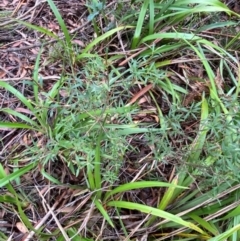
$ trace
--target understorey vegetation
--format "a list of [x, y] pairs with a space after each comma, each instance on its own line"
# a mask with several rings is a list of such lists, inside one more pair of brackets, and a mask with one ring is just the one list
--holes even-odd
[[77, 0], [15, 1], [4, 0], [0, 4], [0, 92], [1, 96], [0, 121], [0, 241], [12, 240], [21, 241], [33, 240], [82, 241], [108, 240], [133, 241], [187, 240], [240, 241], [240, 174], [240, 106], [239, 102], [240, 80], [240, 5], [238, 1], [202, 0], [143, 0], [109, 1], [91, 0], [81, 2]]

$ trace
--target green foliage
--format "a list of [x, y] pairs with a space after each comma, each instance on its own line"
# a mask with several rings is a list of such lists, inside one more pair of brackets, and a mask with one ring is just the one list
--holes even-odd
[[[88, 21], [92, 23], [97, 37], [88, 43], [80, 52], [76, 52], [72, 43], [72, 38], [60, 13], [52, 0], [47, 0], [60, 26], [65, 38], [62, 40], [47, 29], [18, 20], [17, 22], [57, 40], [54, 53], [50, 57], [52, 62], [61, 55], [64, 64], [70, 66], [72, 72], [68, 74], [64, 71], [61, 78], [55, 82], [49, 91], [45, 91], [43, 81], [39, 76], [42, 50], [37, 57], [33, 73], [33, 82], [23, 82], [33, 96], [29, 97], [10, 84], [0, 80], [0, 87], [15, 97], [28, 110], [24, 114], [10, 108], [2, 108], [1, 112], [6, 116], [12, 115], [17, 122], [1, 121], [0, 128], [23, 129], [39, 133], [43, 141], [32, 138], [30, 146], [26, 145], [23, 150], [8, 162], [16, 166], [26, 159], [33, 161], [16, 168], [8, 175], [0, 164], [0, 186], [9, 192], [0, 198], [0, 202], [17, 207], [17, 211], [25, 226], [42, 238], [48, 235], [41, 233], [41, 229], [35, 230], [23, 210], [27, 205], [24, 192], [14, 190], [11, 181], [21, 186], [21, 179], [25, 174], [38, 168], [41, 175], [53, 184], [72, 186], [61, 182], [59, 177], [48, 172], [47, 165], [57, 162], [63, 163], [75, 178], [84, 173], [84, 186], [89, 194], [91, 205], [106, 222], [105, 226], [117, 229], [120, 225], [127, 240], [132, 240], [129, 230], [121, 219], [123, 211], [130, 210], [141, 214], [143, 218], [142, 225], [149, 230], [154, 230], [153, 235], [149, 233], [149, 240], [225, 240], [239, 240], [239, 166], [239, 105], [240, 75], [239, 60], [227, 50], [236, 45], [239, 35], [235, 36], [225, 44], [225, 48], [200, 33], [214, 28], [232, 27], [235, 21], [228, 21], [217, 23], [197, 24], [206, 15], [223, 12], [239, 17], [218, 0], [153, 1], [153, 0], [132, 1], [125, 5], [121, 2], [116, 3], [116, 20], [123, 24], [115, 26], [106, 32], [99, 24], [98, 19], [102, 18], [108, 27], [107, 10], [104, 1], [91, 1], [86, 4], [89, 11]], [[207, 89], [201, 92], [197, 101], [195, 99], [188, 105], [183, 105], [183, 99], [189, 94], [193, 76], [179, 72], [180, 64], [191, 63], [194, 70], [194, 60], [203, 69], [204, 77], [199, 78], [201, 83], [206, 83]], [[124, 42], [133, 50], [138, 50], [137, 55], [132, 51], [125, 67], [119, 67], [114, 63], [126, 54], [116, 53], [110, 58], [107, 53], [102, 59], [96, 51], [99, 44], [109, 44], [117, 33], [119, 40]], [[145, 175], [131, 177], [131, 182], [123, 183], [119, 178], [129, 150], [138, 154], [142, 161], [146, 158]], [[161, 187], [160, 197], [155, 207], [136, 201], [126, 201], [126, 194], [138, 190]], [[78, 233], [77, 225], [67, 226], [65, 231], [57, 230], [51, 235], [56, 235], [58, 240], [65, 240], [67, 235], [73, 240], [91, 240]], [[142, 105], [137, 102], [130, 106], [128, 101], [136, 94], [134, 88], [149, 85], [153, 85]], [[146, 156], [140, 157], [141, 145], [133, 148], [131, 141], [138, 138], [148, 147], [151, 158], [149, 163]], [[174, 176], [167, 174], [167, 178], [162, 180], [151, 172], [154, 167], [159, 171], [159, 166], [163, 169], [171, 165]], [[140, 119], [142, 115], [155, 116], [155, 123], [146, 123]], [[218, 75], [225, 76], [230, 84], [221, 84]], [[112, 218], [113, 209], [119, 217], [119, 222]], [[137, 160], [128, 160], [136, 166], [141, 162]], [[120, 39], [120, 31], [127, 33]], [[189, 30], [193, 26], [197, 26], [196, 30]], [[4, 234], [0, 233], [0, 238], [5, 239]]]
[[[135, 32], [133, 38], [131, 47], [135, 48], [141, 43], [148, 43], [149, 40], [157, 40], [158, 38], [181, 39], [187, 39], [194, 41], [198, 39], [193, 36], [184, 33], [180, 33], [179, 31], [185, 20], [190, 16], [198, 13], [207, 12], [217, 12], [222, 11], [230, 13], [231, 11], [223, 4], [219, 1], [180, 1], [163, 1], [156, 3], [153, 1], [149, 1], [145, 0], [141, 6], [141, 10], [139, 14]], [[176, 25], [178, 24], [178, 29], [179, 34], [171, 33], [162, 33], [156, 34], [157, 32], [161, 32], [169, 26]]]

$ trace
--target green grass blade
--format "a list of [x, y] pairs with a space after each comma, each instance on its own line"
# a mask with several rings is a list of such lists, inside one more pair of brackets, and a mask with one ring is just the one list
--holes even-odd
[[188, 189], [186, 187], [180, 186], [173, 184], [163, 182], [153, 181], [140, 181], [138, 182], [134, 182], [123, 184], [117, 187], [111, 191], [108, 191], [105, 196], [104, 200], [106, 201], [107, 199], [115, 194], [128, 191], [130, 190], [142, 188], [155, 187], [172, 187], [184, 189]]
[[[70, 239], [72, 240], [70, 241], [95, 241], [92, 239], [83, 238], [82, 236], [78, 234], [79, 235], [75, 235], [79, 232], [78, 231], [76, 228], [72, 227], [73, 228], [69, 228], [67, 231], [67, 235], [68, 234]], [[65, 238], [62, 236], [61, 235], [62, 239], [60, 240], [56, 240], [59, 241], [65, 241]]]
[[159, 13], [159, 16], [166, 15], [165, 12], [174, 4], [175, 0], [170, 0], [165, 2], [163, 2], [165, 3], [161, 5], [160, 3], [159, 6], [161, 6], [161, 9]]
[[240, 36], [240, 32], [232, 38], [226, 45], [224, 48], [224, 49], [228, 49], [232, 47], [231, 46], [235, 43], [239, 41]]
[[240, 230], [240, 224], [237, 225], [223, 233], [215, 237], [208, 240], [209, 241], [223, 241], [227, 240], [227, 238], [234, 234], [236, 232]]
[[[171, 186], [170, 186], [164, 194], [162, 198], [161, 199], [160, 203], [158, 205], [158, 209], [163, 210], [165, 210], [168, 205], [169, 205], [171, 201], [175, 190], [177, 186], [178, 180], [178, 176], [176, 176], [173, 180], [171, 184], [173, 185]], [[149, 220], [146, 225], [147, 226], [149, 227], [153, 222], [156, 218], [155, 216], [152, 216]]]
[[90, 117], [97, 117], [104, 114], [114, 115], [117, 114], [124, 114], [129, 113], [133, 110], [133, 106], [122, 106], [124, 107], [110, 108], [105, 110], [103, 114], [103, 111], [100, 109], [99, 109], [87, 112], [79, 114], [77, 117], [78, 121], [83, 120]]
[[[215, 200], [216, 202], [217, 198], [213, 198], [216, 194], [213, 192], [215, 191], [211, 189], [210, 191], [204, 193], [196, 193], [196, 189], [195, 191], [195, 195], [196, 194], [194, 198], [192, 197], [191, 199], [187, 199], [186, 202], [181, 200], [177, 201], [175, 205], [174, 212], [178, 213], [188, 209], [191, 209], [202, 204], [202, 203], [207, 202], [211, 197], [214, 202]], [[225, 192], [230, 188], [228, 187], [234, 183], [223, 183], [223, 184], [219, 186], [219, 195], [222, 191], [223, 194]], [[195, 210], [194, 212], [196, 214], [197, 214]], [[201, 210], [200, 211], [201, 213]]]
[[148, 206], [141, 204], [123, 201], [112, 201], [106, 204], [109, 206], [112, 206], [117, 208], [121, 208], [133, 210], [137, 210], [144, 213], [149, 214], [166, 219], [179, 224], [183, 226], [191, 229], [197, 231], [197, 232], [202, 234], [206, 234], [204, 231], [195, 225], [189, 222], [185, 221], [181, 218], [177, 216], [167, 212]]
[[34, 108], [30, 102], [31, 101], [27, 99], [23, 94], [13, 87], [7, 83], [2, 81], [0, 81], [0, 87], [2, 87], [9, 91], [10, 92], [23, 103], [26, 107], [33, 112], [34, 112]]
[[[17, 205], [18, 202], [17, 202], [16, 198], [8, 195], [1, 195], [0, 198], [0, 204], [2, 202], [9, 203]], [[22, 203], [19, 204], [23, 206], [22, 207], [26, 206], [22, 204], [24, 203]]]
[[144, 21], [148, 7], [149, 3], [149, 0], [144, 0], [144, 2], [141, 8], [140, 13], [138, 17], [138, 20], [135, 32], [133, 38], [132, 42], [131, 49], [135, 49], [137, 46], [139, 42], [141, 33], [143, 28]]
[[60, 181], [53, 177], [49, 174], [42, 168], [41, 171], [41, 173], [43, 176], [44, 177], [52, 183], [59, 185], [63, 185], [62, 184]]
[[3, 128], [18, 129], [36, 129], [32, 126], [30, 126], [26, 124], [15, 122], [17, 123], [7, 122], [0, 122], [0, 127]]
[[56, 6], [52, 0], [47, 0], [47, 1], [53, 12], [62, 30], [64, 34], [67, 45], [68, 50], [71, 55], [72, 50], [72, 46], [71, 39], [69, 32], [65, 24], [63, 19], [62, 19], [61, 15], [58, 10]]
[[[174, 43], [158, 46], [154, 48], [156, 49], [147, 49], [147, 50], [142, 52], [139, 56], [140, 57], [148, 56], [154, 54], [154, 56], [160, 54], [167, 53], [171, 51], [174, 51], [178, 49], [182, 48], [187, 44], [186, 43], [181, 43], [183, 42], [179, 43]], [[158, 63], [165, 63], [164, 60], [163, 60]], [[166, 60], [167, 62], [171, 64], [171, 62], [170, 60]], [[155, 66], [157, 67], [157, 63], [159, 62], [156, 62]], [[164, 67], [167, 64], [163, 64]], [[161, 64], [158, 65], [161, 66]]]
[[53, 37], [55, 39], [59, 39], [59, 37], [55, 34], [53, 33], [49, 30], [45, 28], [31, 24], [27, 22], [16, 19], [13, 20], [17, 22], [18, 22], [25, 26], [29, 28], [37, 31], [47, 35], [50, 37]]
[[38, 54], [35, 64], [33, 72], [33, 78], [34, 80], [33, 85], [33, 89], [35, 101], [38, 105], [39, 101], [39, 80], [38, 76], [39, 72], [40, 58], [42, 52], [42, 48], [41, 48]]
[[121, 26], [116, 28], [115, 28], [107, 32], [93, 40], [89, 45], [87, 45], [81, 54], [77, 56], [77, 59], [79, 59], [83, 58], [85, 54], [89, 51], [97, 44], [106, 39], [115, 33], [124, 29], [134, 28], [131, 26]]
[[92, 191], [96, 191], [95, 180], [94, 181], [93, 168], [92, 163], [88, 163], [87, 166], [87, 181], [89, 186], [88, 188]]
[[102, 180], [101, 179], [101, 147], [102, 133], [100, 133], [97, 139], [96, 147], [95, 152], [95, 160], [94, 173], [95, 187], [97, 191], [97, 199], [100, 199], [101, 197], [102, 190], [101, 189]]
[[[4, 186], [10, 182], [16, 180], [14, 179], [18, 178], [31, 170], [37, 166], [37, 162], [33, 162], [16, 171], [0, 179], [0, 188], [4, 187]], [[3, 170], [3, 168], [0, 163], [1, 170], [2, 168]]]
[[205, 25], [198, 30], [198, 32], [201, 32], [217, 28], [229, 27], [230, 26], [236, 25], [236, 22], [231, 21], [227, 21], [225, 22], [215, 23], [207, 25]]
[[107, 212], [102, 205], [96, 198], [94, 201], [94, 203], [100, 212], [103, 216], [106, 221], [110, 224], [110, 226], [114, 228], [114, 225], [112, 221]]
[[154, 4], [154, 0], [149, 0], [149, 35], [153, 34], [154, 32], [154, 23], [155, 11], [154, 13], [155, 8]]
[[[30, 103], [32, 102], [26, 98], [23, 94], [13, 87], [7, 83], [5, 82], [0, 81], [0, 87], [2, 87], [9, 91], [10, 92], [24, 104], [35, 116], [39, 122], [40, 123], [42, 124], [42, 121], [40, 117], [36, 114], [34, 106]], [[14, 123], [11, 125], [12, 124], [8, 125], [13, 127], [11, 128], [21, 128], [34, 129], [31, 127], [26, 125], [18, 123], [14, 124]], [[0, 123], [3, 125], [4, 125], [4, 123]]]
[[0, 231], [0, 241], [5, 241], [9, 239], [9, 235], [8, 238], [4, 233]]
[[[185, 173], [187, 172], [181, 171], [178, 174], [178, 185], [188, 187], [195, 181], [193, 177], [187, 174]], [[182, 189], [175, 189], [172, 195], [172, 198], [173, 200], [176, 199], [180, 196], [186, 191]]]
[[64, 81], [61, 77], [58, 81], [56, 81], [50, 91], [48, 92], [47, 96], [52, 100], [59, 94], [59, 90]]
[[158, 209], [163, 210], [167, 209], [166, 208], [170, 203], [172, 199], [173, 195], [174, 192], [177, 187], [178, 189], [178, 184], [177, 186], [178, 180], [178, 176], [176, 176], [172, 181], [172, 186], [170, 186], [164, 194], [158, 206]]
[[198, 216], [194, 214], [189, 214], [189, 215], [195, 222], [201, 226], [206, 230], [207, 230], [213, 234], [215, 236], [219, 234], [217, 229], [215, 228], [217, 227], [213, 227], [210, 223]]
[[222, 218], [221, 219], [221, 220], [225, 220], [233, 217], [238, 216], [240, 215], [240, 206], [237, 207], [233, 210], [232, 211], [227, 213], [227, 215], [226, 215]]
[[159, 38], [162, 39], [176, 39], [189, 40], [194, 41], [201, 40], [201, 38], [193, 34], [187, 33], [181, 33], [177, 32], [179, 33], [158, 33], [150, 35], [147, 36], [142, 39], [140, 43], [144, 43], [151, 40], [155, 40]]
[[128, 128], [124, 129], [118, 130], [118, 134], [121, 135], [125, 136], [126, 135], [138, 134], [145, 133], [157, 132], [160, 130], [156, 128], [157, 129], [145, 128], [140, 128], [136, 127], [132, 126], [134, 127], [130, 127], [127, 129]]
[[175, 6], [179, 6], [191, 4], [198, 4], [196, 3], [203, 5], [209, 6], [222, 7], [222, 8], [227, 10], [228, 9], [225, 4], [224, 4], [221, 2], [217, 0], [182, 0], [178, 2], [177, 0], [174, 5]]
[[7, 176], [2, 165], [0, 163], [0, 188], [5, 186], [14, 197], [16, 201], [16, 204], [18, 208], [19, 216], [26, 226], [32, 230], [34, 230], [34, 229], [28, 218], [23, 211], [21, 206], [22, 206], [19, 200], [18, 195], [15, 190], [10, 183], [10, 181], [14, 181], [16, 177], [17, 178], [18, 178], [26, 173], [32, 169], [37, 165], [37, 162], [33, 163], [31, 163], [23, 168], [22, 168], [15, 172], [8, 175]]
[[[1, 180], [3, 179], [8, 177], [8, 176], [5, 171], [2, 165], [0, 163], [0, 180]], [[10, 181], [6, 182], [6, 184], [4, 185], [8, 190], [11, 194], [15, 195], [15, 191], [11, 184], [8, 182]], [[1, 181], [0, 182], [1, 184]]]
[[201, 121], [198, 134], [193, 143], [191, 149], [191, 153], [187, 161], [193, 163], [197, 163], [199, 159], [206, 137], [208, 130], [207, 126], [208, 110], [208, 104], [205, 98], [203, 98], [202, 103], [201, 117]]
[[198, 55], [200, 58], [204, 66], [211, 84], [211, 89], [214, 94], [213, 98], [214, 97], [216, 96], [215, 100], [216, 99], [217, 100], [219, 99], [217, 90], [214, 78], [215, 76], [213, 71], [209, 64], [209, 63], [207, 59], [204, 54], [203, 50], [200, 44], [198, 44], [198, 47], [199, 51], [194, 50]]
[[[199, 50], [186, 40], [185, 40], [193, 50], [194, 50], [201, 60], [201, 61], [203, 64], [208, 75], [209, 80], [211, 84], [210, 92], [211, 98], [215, 100], [218, 104], [219, 103], [223, 110], [226, 115], [229, 112], [223, 104], [218, 95], [218, 94], [215, 82], [215, 76], [213, 71], [210, 66], [206, 57], [205, 56], [201, 46], [200, 45], [201, 42], [206, 42], [204, 41], [199, 41], [198, 45], [199, 49]], [[207, 45], [207, 42], [206, 43]]]
[[[26, 122], [31, 125], [37, 128], [39, 127], [37, 123], [25, 115], [20, 113], [20, 112], [13, 110], [12, 110], [8, 108], [4, 108], [6, 109], [1, 109], [0, 111], [4, 112], [19, 118], [25, 122]], [[16, 124], [15, 122], [14, 124]]]

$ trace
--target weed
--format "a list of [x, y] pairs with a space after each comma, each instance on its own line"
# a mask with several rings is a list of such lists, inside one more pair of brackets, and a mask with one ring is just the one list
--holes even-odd
[[[224, 12], [239, 18], [238, 14], [230, 10], [220, 1], [156, 1], [151, 0], [132, 1], [125, 4], [116, 1], [116, 12], [113, 26], [109, 25], [108, 13], [114, 14], [113, 9], [108, 9], [105, 1], [91, 1], [87, 3], [89, 25], [92, 24], [97, 37], [90, 42], [78, 52], [74, 48], [71, 34], [58, 9], [52, 0], [47, 0], [49, 5], [57, 20], [64, 35], [64, 40], [45, 28], [19, 20], [15, 20], [32, 30], [40, 32], [57, 41], [45, 64], [61, 59], [61, 66], [66, 66], [58, 80], [53, 82], [43, 81], [39, 74], [43, 55], [43, 48], [39, 51], [32, 75], [32, 81], [23, 81], [24, 91], [20, 90], [22, 82], [15, 85], [0, 80], [1, 91], [12, 95], [19, 103], [10, 105], [1, 109], [5, 119], [0, 122], [0, 129], [24, 129], [28, 135], [23, 134], [20, 144], [6, 142], [10, 140], [4, 137], [0, 144], [13, 149], [11, 156], [4, 153], [0, 169], [0, 185], [4, 193], [0, 201], [1, 205], [8, 205], [7, 214], [17, 213], [19, 222], [25, 229], [26, 239], [30, 239], [35, 235], [40, 240], [55, 238], [55, 240], [94, 240], [119, 238], [124, 229], [124, 240], [138, 239], [143, 231], [147, 235], [143, 238], [151, 240], [185, 239], [192, 240], [238, 240], [240, 228], [238, 224], [239, 214], [239, 153], [239, 65], [237, 57], [228, 52], [229, 48], [235, 48], [239, 37], [237, 33], [231, 40], [227, 38], [224, 45], [211, 40], [211, 33], [205, 31], [233, 26], [236, 22], [228, 21], [213, 23]], [[30, 198], [26, 198], [29, 193], [24, 185], [29, 182], [35, 188]], [[35, 208], [33, 212], [27, 213], [25, 207], [31, 202]], [[110, 45], [121, 48], [117, 53], [109, 53]], [[55, 221], [48, 221], [50, 214]], [[5, 239], [6, 234], [0, 233], [1, 237]], [[125, 11], [120, 13], [126, 6], [130, 7]], [[225, 83], [223, 77], [229, 79]]]

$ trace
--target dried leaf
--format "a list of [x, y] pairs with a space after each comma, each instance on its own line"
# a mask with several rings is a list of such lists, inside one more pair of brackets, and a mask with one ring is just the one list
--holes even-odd
[[61, 97], [68, 97], [69, 95], [68, 91], [64, 90], [59, 90], [59, 93]]
[[24, 224], [20, 222], [17, 222], [16, 225], [17, 229], [22, 233], [24, 234], [29, 232], [28, 231], [28, 230]]
[[145, 96], [141, 98], [140, 98], [138, 102], [138, 104], [142, 104], [146, 102], [147, 102], [147, 98]]
[[80, 40], [73, 40], [74, 43], [82, 47], [85, 47], [85, 44]]
[[30, 110], [20, 107], [18, 108], [16, 108], [15, 111], [22, 113], [31, 114], [32, 115], [33, 114]]
[[21, 73], [20, 78], [24, 78], [26, 76], [27, 72], [25, 68], [22, 68], [22, 72]]
[[18, 41], [12, 44], [13, 49], [14, 48], [19, 47], [22, 43], [24, 41], [21, 40], [19, 41]]
[[6, 74], [5, 71], [1, 70], [0, 71], [0, 78], [4, 78]]
[[136, 94], [135, 95], [126, 106], [128, 106], [134, 103], [142, 96], [147, 92], [153, 87], [153, 84], [150, 84], [146, 86], [140, 91]]
[[62, 213], [69, 213], [73, 212], [76, 207], [64, 207], [60, 209], [59, 212]]
[[216, 78], [215, 76], [215, 81], [219, 94], [223, 94], [224, 92], [222, 88], [223, 86], [223, 80], [221, 75], [220, 72], [219, 67], [217, 70]]
[[153, 117], [158, 124], [159, 122], [159, 117], [156, 115], [151, 115], [151, 117]]

